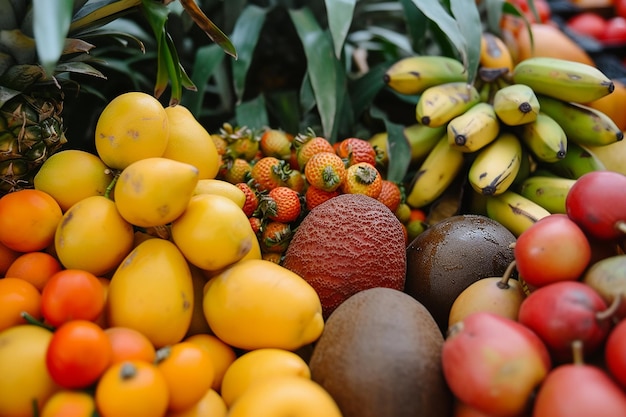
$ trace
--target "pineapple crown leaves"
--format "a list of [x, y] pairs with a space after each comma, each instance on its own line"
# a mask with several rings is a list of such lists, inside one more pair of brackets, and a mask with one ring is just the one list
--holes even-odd
[[[177, 104], [181, 99], [183, 87], [192, 90], [197, 89], [182, 67], [175, 47], [166, 27], [170, 10], [166, 5], [174, 0], [60, 0], [52, 2], [48, 0], [32, 0], [34, 36], [39, 62], [48, 74], [53, 74], [57, 68], [57, 64], [62, 54], [65, 38], [69, 35], [83, 36], [130, 12], [141, 10], [151, 27], [157, 42], [157, 76], [154, 87], [154, 94], [158, 99], [170, 83], [172, 92], [170, 104]], [[226, 35], [204, 14], [193, 0], [180, 0], [181, 5], [199, 27], [228, 54], [236, 58], [237, 54], [234, 47]]]

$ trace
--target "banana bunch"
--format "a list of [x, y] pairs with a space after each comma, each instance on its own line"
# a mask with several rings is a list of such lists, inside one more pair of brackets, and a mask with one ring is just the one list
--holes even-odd
[[414, 56], [402, 59], [389, 67], [384, 76], [386, 85], [399, 94], [418, 96], [415, 111], [417, 124], [405, 128], [405, 135], [412, 149], [411, 161], [417, 169], [406, 187], [406, 203], [415, 208], [423, 208], [438, 200], [461, 173], [474, 191], [484, 214], [499, 221], [517, 235], [536, 220], [549, 214], [565, 212], [565, 196], [577, 178], [587, 172], [606, 169], [587, 147], [605, 146], [623, 139], [623, 133], [609, 116], [585, 104], [610, 94], [614, 88], [613, 82], [596, 67], [575, 62], [545, 57], [533, 57], [515, 64], [505, 43], [492, 33], [482, 33], [480, 64], [477, 79], [470, 82], [460, 62], [445, 56]]

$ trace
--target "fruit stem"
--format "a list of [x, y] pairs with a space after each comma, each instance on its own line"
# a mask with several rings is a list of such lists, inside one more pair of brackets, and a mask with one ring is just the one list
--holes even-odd
[[114, 187], [116, 183], [119, 178], [121, 172], [118, 171], [114, 176], [113, 178], [107, 187], [104, 195], [106, 198], [110, 199], [110, 194], [114, 188]]
[[583, 365], [585, 364], [584, 360], [583, 347], [583, 342], [580, 340], [574, 340], [571, 345], [572, 347], [573, 358], [572, 360], [573, 364], [578, 365]]
[[37, 319], [27, 312], [24, 311], [20, 313], [21, 316], [27, 323], [38, 326], [50, 331], [54, 331], [56, 329], [55, 328]]
[[623, 296], [622, 293], [617, 293], [614, 298], [612, 302], [605, 310], [597, 312], [595, 316], [597, 320], [601, 321], [612, 318], [613, 316], [621, 306]]
[[516, 262], [514, 259], [507, 267], [501, 279], [497, 284], [498, 288], [502, 289], [506, 289], [510, 288], [508, 282], [510, 278], [512, 273], [516, 266]]

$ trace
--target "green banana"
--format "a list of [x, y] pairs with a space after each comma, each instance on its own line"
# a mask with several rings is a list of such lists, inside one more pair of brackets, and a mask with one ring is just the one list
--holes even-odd
[[529, 85], [537, 94], [543, 94], [566, 101], [585, 103], [593, 101], [610, 94], [615, 88], [614, 83], [602, 72], [594, 66], [577, 62], [549, 57], [531, 57], [520, 62], [515, 66], [512, 75], [513, 83]]
[[481, 194], [490, 195], [499, 195], [509, 188], [518, 174], [520, 168], [522, 155], [522, 146], [518, 138], [513, 134], [509, 132], [503, 132], [491, 143], [481, 150], [471, 164], [468, 173], [468, 180], [473, 189]]
[[555, 162], [565, 157], [567, 153], [567, 137], [561, 126], [551, 117], [540, 111], [535, 121], [524, 124], [519, 127], [519, 135], [522, 141], [539, 161], [548, 162]]
[[462, 114], [449, 121], [447, 125], [447, 133], [449, 145], [462, 152], [474, 152], [488, 145], [498, 136], [500, 129], [500, 124], [492, 105], [484, 102], [479, 102]]
[[462, 114], [480, 101], [480, 96], [475, 86], [462, 82], [450, 82], [428, 88], [422, 93], [417, 103], [416, 110], [416, 118], [419, 123], [432, 127], [443, 126], [455, 117]]
[[442, 135], [437, 143], [419, 167], [407, 189], [406, 203], [413, 208], [421, 208], [431, 203], [440, 197], [457, 176], [464, 164], [464, 154], [461, 152], [450, 147], [447, 140], [447, 135]]
[[604, 113], [591, 107], [581, 104], [565, 101], [542, 95], [541, 94], [538, 98], [541, 107], [541, 111], [553, 118], [558, 123], [559, 123], [565, 132], [569, 141], [573, 141], [585, 146], [604, 146], [614, 143], [623, 139], [624, 134], [612, 119]]
[[577, 179], [586, 173], [595, 171], [606, 170], [605, 166], [597, 156], [590, 150], [574, 142], [569, 142], [568, 147], [568, 152], [564, 158], [552, 163], [541, 165], [546, 169], [564, 178]]
[[413, 56], [401, 59], [388, 68], [383, 77], [384, 81], [390, 88], [399, 93], [408, 95], [415, 94], [419, 94], [429, 87], [449, 82], [461, 81], [466, 82], [468, 74], [462, 63], [455, 59], [443, 56], [433, 56], [426, 55], [422, 56]]
[[517, 237], [520, 235], [537, 221], [544, 217], [549, 216], [551, 213], [533, 201], [511, 190], [508, 190], [497, 196], [487, 196], [485, 205], [487, 216], [503, 225]]
[[519, 188], [519, 194], [540, 205], [551, 213], [566, 213], [566, 208], [565, 201], [568, 193], [576, 180], [567, 178], [548, 176], [538, 176], [532, 175], [522, 182]]
[[423, 160], [435, 146], [443, 134], [445, 134], [445, 126], [431, 127], [417, 123], [405, 127], [403, 132], [411, 148], [411, 162], [414, 163]]
[[501, 88], [494, 94], [493, 103], [494, 110], [499, 119], [505, 124], [511, 126], [516, 126], [535, 121], [540, 109], [540, 104], [533, 89], [524, 84], [512, 84]]

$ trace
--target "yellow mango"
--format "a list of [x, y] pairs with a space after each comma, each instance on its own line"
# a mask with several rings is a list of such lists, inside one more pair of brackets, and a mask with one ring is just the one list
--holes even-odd
[[111, 278], [108, 295], [108, 322], [110, 326], [126, 326], [142, 332], [157, 348], [176, 343], [182, 340], [188, 331], [192, 317], [194, 299], [191, 273], [186, 260], [174, 244], [168, 240], [154, 238], [145, 240], [132, 250], [120, 265]]

